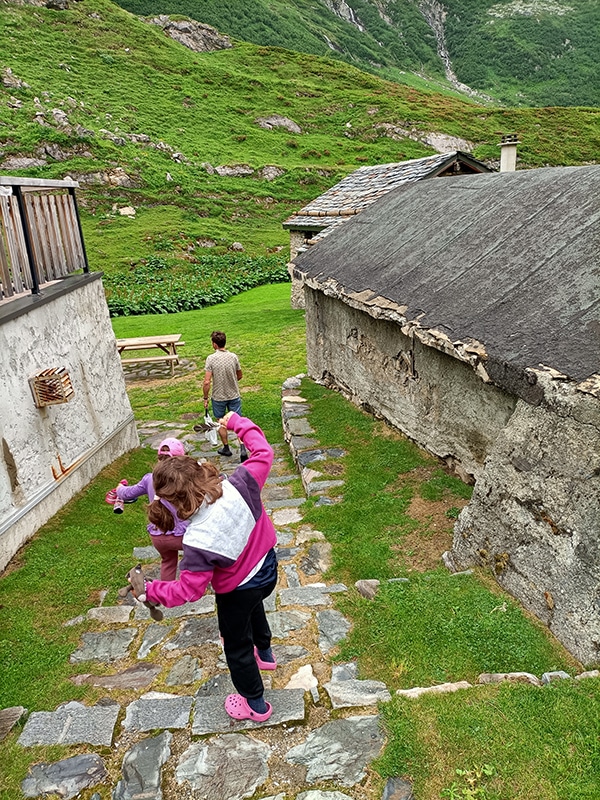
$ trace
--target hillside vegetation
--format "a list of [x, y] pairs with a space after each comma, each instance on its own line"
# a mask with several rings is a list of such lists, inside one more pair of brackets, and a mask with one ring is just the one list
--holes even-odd
[[337, 58], [369, 71], [380, 71], [398, 76], [400, 70], [423, 71], [442, 78], [444, 72], [442, 63], [438, 57], [435, 36], [415, 4], [408, 0], [393, 4], [389, 11], [396, 19], [397, 24], [390, 24], [384, 20], [375, 4], [364, 0], [358, 0], [348, 5], [344, 2], [307, 2], [303, 0], [256, 0], [250, 3], [240, 0], [223, 3], [218, 0], [122, 0], [121, 6], [139, 15], [151, 15], [159, 13], [180, 14], [207, 23], [236, 38], [265, 46], [280, 47], [300, 52]]
[[321, 0], [255, 0], [250, 3], [238, 0], [223, 3], [216, 0], [120, 0], [120, 5], [137, 14], [183, 14], [209, 24], [232, 36], [261, 45], [278, 46], [307, 53], [331, 56], [400, 82], [410, 82], [412, 72], [442, 81], [444, 75], [509, 105], [600, 105], [600, 4], [595, 0], [510, 0], [506, 3], [495, 0]]
[[502, 102], [539, 106], [554, 105], [600, 105], [600, 4], [595, 0], [512, 0], [503, 3], [490, 0], [443, 0], [448, 12], [446, 20], [446, 40], [458, 77], [474, 88], [491, 92]]
[[[202, 258], [241, 250], [250, 258], [279, 254], [279, 264], [264, 263], [265, 268], [279, 270], [285, 259], [288, 236], [280, 225], [291, 213], [361, 165], [405, 160], [434, 152], [423, 140], [430, 131], [466, 139], [479, 159], [498, 159], [499, 133], [515, 131], [520, 136], [520, 167], [578, 164], [594, 161], [599, 150], [600, 109], [508, 109], [484, 107], [463, 99], [388, 82], [331, 59], [238, 42], [226, 50], [197, 53], [170, 39], [161, 28], [145, 23], [107, 0], [83, 0], [65, 11], [22, 5], [0, 4], [0, 70], [5, 80], [0, 89], [0, 173], [49, 178], [76, 177], [80, 182], [79, 197], [90, 266], [105, 271], [108, 287], [128, 284], [129, 277], [146, 287], [155, 285], [158, 274], [177, 273], [189, 291], [197, 289]], [[277, 114], [286, 119], [288, 127], [262, 128], [260, 120]], [[118, 213], [128, 206], [136, 210], [133, 218]], [[138, 311], [169, 309], [141, 304]], [[214, 262], [203, 272], [216, 271]]]

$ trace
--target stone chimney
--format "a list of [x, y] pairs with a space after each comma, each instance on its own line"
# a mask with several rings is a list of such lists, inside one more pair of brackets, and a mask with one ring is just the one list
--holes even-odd
[[516, 169], [517, 153], [517, 145], [521, 143], [518, 141], [517, 134], [507, 134], [502, 136], [502, 140], [500, 144], [501, 151], [500, 168], [500, 172], [515, 171]]

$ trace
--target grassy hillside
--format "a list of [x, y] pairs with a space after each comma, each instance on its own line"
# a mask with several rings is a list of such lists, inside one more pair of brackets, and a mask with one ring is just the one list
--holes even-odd
[[366, 0], [351, 0], [350, 4], [356, 15], [355, 23], [336, 15], [325, 3], [305, 0], [231, 0], [226, 3], [214, 0], [122, 0], [119, 5], [136, 14], [151, 15], [160, 13], [179, 14], [207, 23], [232, 36], [258, 45], [280, 47], [314, 55], [329, 56], [352, 64], [362, 69], [400, 78], [400, 70], [424, 71], [441, 79], [444, 73], [443, 65], [438, 55], [434, 34], [412, 0], [400, 0], [386, 11], [395, 18], [394, 24], [385, 23], [375, 4]]
[[446, 20], [446, 38], [456, 72], [460, 80], [475, 88], [490, 91], [503, 102], [533, 105], [600, 105], [600, 4], [595, 0], [515, 0], [500, 3], [493, 0], [443, 0], [448, 12]]
[[307, 53], [332, 56], [367, 70], [403, 83], [409, 80], [407, 71], [442, 80], [445, 72], [434, 31], [425, 18], [437, 17], [453, 69], [459, 81], [511, 105], [600, 105], [600, 4], [595, 0], [511, 0], [504, 2], [488, 0], [350, 0], [346, 2], [318, 0], [256, 0], [250, 3], [239, 0], [223, 3], [213, 0], [119, 0], [122, 6], [137, 14], [183, 14], [209, 24], [235, 37], [261, 45], [278, 46]]
[[[240, 242], [246, 256], [285, 255], [289, 237], [280, 224], [290, 214], [360, 165], [412, 159], [433, 152], [430, 148], [382, 124], [411, 131], [416, 138], [432, 130], [472, 141], [476, 158], [498, 159], [499, 133], [517, 131], [521, 140], [520, 167], [577, 164], [594, 161], [600, 149], [600, 110], [591, 108], [529, 109], [484, 108], [461, 99], [387, 82], [335, 60], [242, 43], [218, 52], [196, 53], [169, 39], [160, 28], [145, 23], [107, 0], [84, 0], [61, 12], [40, 7], [0, 5], [0, 73], [26, 85], [0, 88], [0, 173], [57, 179], [69, 175], [81, 181], [79, 195], [90, 265], [123, 283], [151, 258], [158, 259], [159, 269], [195, 267], [188, 281], [193, 289], [202, 256], [228, 254], [233, 243]], [[266, 131], [256, 120], [275, 114], [283, 115], [301, 126], [300, 134], [278, 127]], [[245, 175], [218, 174], [214, 168], [244, 165]], [[134, 218], [121, 216], [118, 209], [131, 205], [136, 211]], [[140, 280], [153, 281], [156, 276], [139, 274]], [[266, 165], [277, 169], [265, 176]]]

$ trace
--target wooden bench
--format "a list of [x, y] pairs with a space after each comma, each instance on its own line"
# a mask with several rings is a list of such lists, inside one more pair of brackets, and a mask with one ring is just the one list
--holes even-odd
[[121, 359], [121, 364], [155, 363], [170, 363], [179, 364], [179, 356], [175, 355], [164, 355], [162, 356], [151, 356]]
[[185, 342], [181, 341], [181, 334], [170, 334], [168, 335], [149, 337], [138, 337], [115, 340], [119, 355], [129, 350], [137, 351], [144, 350], [152, 350], [159, 349], [163, 351], [164, 355], [156, 356], [138, 356], [131, 358], [122, 358], [122, 364], [155, 363], [167, 363], [171, 365], [171, 373], [174, 377], [174, 366], [179, 363], [179, 357], [177, 353], [177, 347], [185, 346]]

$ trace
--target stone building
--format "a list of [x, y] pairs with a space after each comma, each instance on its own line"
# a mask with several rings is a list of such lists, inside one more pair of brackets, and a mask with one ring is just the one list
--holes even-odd
[[0, 570], [4, 568], [22, 544], [110, 462], [139, 443], [101, 281], [102, 273], [89, 272], [78, 217], [75, 195], [76, 182], [0, 177], [0, 436]]
[[[349, 175], [286, 220], [282, 226], [290, 232], [290, 258], [292, 262], [301, 249], [316, 243], [339, 227], [339, 225], [355, 216], [385, 195], [404, 184], [435, 177], [444, 177], [493, 171], [465, 152], [454, 151], [396, 163], [363, 166]], [[292, 276], [292, 307], [302, 309], [304, 300], [301, 283], [295, 278], [290, 264], [290, 272]]]
[[549, 627], [583, 663], [600, 662], [600, 202], [600, 165], [465, 176], [456, 180], [415, 182], [389, 193], [331, 235], [295, 258], [294, 277], [304, 285], [309, 375], [342, 391], [355, 402], [382, 416], [474, 483], [473, 498], [456, 523], [452, 555], [456, 568], [487, 564], [495, 573], [498, 581]]

